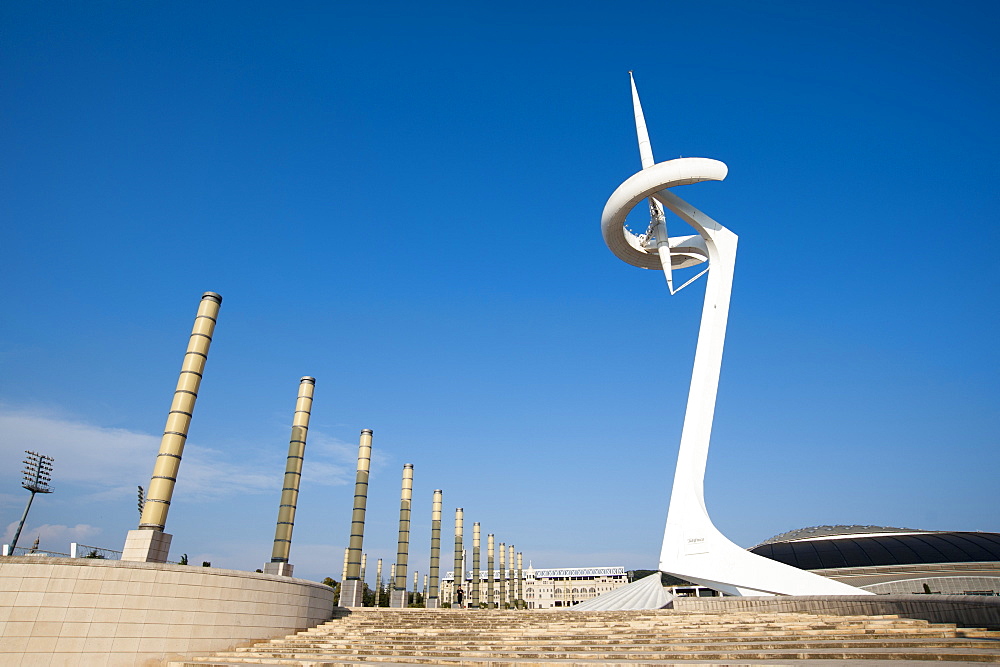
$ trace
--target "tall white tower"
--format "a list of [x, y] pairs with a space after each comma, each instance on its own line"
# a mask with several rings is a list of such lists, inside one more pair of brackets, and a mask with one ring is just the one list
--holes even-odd
[[[672, 295], [703, 275], [708, 276], [695, 358], [659, 565], [661, 571], [734, 595], [855, 595], [869, 592], [750, 553], [724, 537], [711, 521], [704, 502], [704, 478], [720, 373], [737, 246], [737, 235], [669, 191], [672, 187], [711, 180], [722, 181], [729, 171], [723, 162], [706, 158], [682, 158], [655, 163], [635, 83], [632, 78], [632, 96], [642, 169], [620, 185], [609, 198], [602, 215], [602, 235], [611, 252], [634, 267], [662, 270]], [[651, 218], [647, 232], [637, 235], [624, 226], [626, 216], [637, 204], [647, 200]], [[667, 209], [696, 230], [696, 235], [668, 237], [665, 214]], [[679, 287], [674, 286], [673, 271], [705, 263], [709, 266]]]

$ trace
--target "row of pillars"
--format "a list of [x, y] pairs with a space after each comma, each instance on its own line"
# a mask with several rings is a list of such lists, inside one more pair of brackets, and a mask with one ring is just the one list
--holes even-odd
[[[515, 552], [514, 546], [501, 543], [499, 553], [499, 569], [495, 569], [496, 556], [494, 534], [487, 535], [486, 601], [481, 601], [481, 530], [479, 522], [473, 523], [473, 547], [471, 589], [465, 597], [467, 555], [464, 546], [464, 508], [455, 508], [454, 575], [450, 604], [467, 603], [469, 607], [492, 606], [523, 606], [523, 555]], [[341, 606], [360, 607], [363, 603], [366, 555], [362, 552], [372, 444], [372, 430], [366, 429], [361, 432], [349, 545], [345, 550], [340, 601]], [[408, 591], [407, 586], [414, 465], [404, 464], [402, 475], [396, 561], [391, 568], [389, 582], [390, 607], [401, 608], [407, 606]], [[432, 608], [440, 607], [440, 563], [443, 490], [435, 489], [432, 500], [429, 574], [425, 575], [424, 590], [425, 607]], [[376, 591], [381, 595], [382, 581], [382, 559], [378, 559]], [[413, 593], [417, 592], [419, 579], [416, 570], [413, 574]], [[505, 552], [509, 552], [509, 569], [505, 569]], [[499, 599], [497, 603], [494, 588], [498, 580]]]
[[[202, 296], [189, 339], [148, 489], [144, 498], [138, 528], [128, 533], [121, 560], [166, 563], [172, 536], [165, 532], [166, 521], [196, 401], [222, 301], [221, 295], [207, 291]], [[271, 559], [263, 572], [291, 576], [293, 567], [288, 563], [316, 378], [307, 376], [300, 379], [283, 482]]]
[[[125, 561], [166, 562], [172, 537], [164, 531], [168, 512], [222, 300], [219, 294], [207, 291], [202, 296], [187, 347], [137, 529], [128, 533], [122, 557]], [[480, 523], [473, 524], [473, 548], [471, 589], [465, 597], [466, 554], [464, 548], [464, 509], [457, 507], [455, 517], [454, 579], [451, 604], [459, 603], [458, 591], [470, 607], [518, 605], [523, 598], [522, 555], [501, 542], [499, 552], [499, 569], [495, 569], [494, 534], [487, 536], [486, 600], [481, 600], [480, 543]], [[316, 379], [307, 375], [300, 379], [291, 432], [271, 558], [264, 568], [265, 573], [291, 576], [293, 571], [289, 557]], [[340, 606], [362, 606], [366, 557], [362, 552], [372, 448], [372, 429], [363, 429], [360, 437], [349, 545], [345, 551]], [[390, 607], [405, 607], [407, 602], [407, 577], [413, 483], [413, 464], [405, 464], [403, 468], [396, 561], [390, 573]], [[424, 583], [426, 607], [440, 607], [440, 553], [442, 509], [442, 489], [433, 494], [430, 567]], [[378, 560], [378, 590], [381, 590], [382, 562]], [[414, 592], [417, 586], [418, 573], [414, 572]]]

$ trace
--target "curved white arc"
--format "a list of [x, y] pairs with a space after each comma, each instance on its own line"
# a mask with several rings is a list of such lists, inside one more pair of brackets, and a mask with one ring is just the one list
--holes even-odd
[[665, 188], [711, 180], [723, 181], [728, 173], [728, 167], [720, 161], [707, 158], [680, 158], [656, 164], [635, 174], [620, 185], [612, 194], [603, 211], [601, 225], [603, 238], [611, 251], [626, 263], [642, 268], [661, 270], [660, 258], [655, 249], [651, 252], [644, 249], [638, 236], [625, 229], [624, 224], [629, 211], [640, 201]]

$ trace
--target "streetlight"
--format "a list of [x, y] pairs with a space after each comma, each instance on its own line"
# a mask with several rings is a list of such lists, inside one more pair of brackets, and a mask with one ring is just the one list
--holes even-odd
[[29, 510], [36, 493], [50, 493], [54, 491], [48, 486], [51, 481], [52, 465], [54, 458], [26, 450], [27, 455], [24, 461], [25, 468], [23, 474], [22, 487], [32, 493], [13, 537], [9, 553], [14, 556], [14, 551]]

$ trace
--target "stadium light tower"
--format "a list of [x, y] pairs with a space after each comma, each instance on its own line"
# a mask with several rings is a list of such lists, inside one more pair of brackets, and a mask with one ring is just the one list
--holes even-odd
[[10, 547], [10, 555], [14, 555], [15, 548], [30, 508], [36, 493], [50, 493], [54, 491], [48, 486], [51, 481], [52, 465], [54, 458], [26, 450], [23, 475], [22, 487], [31, 493], [29, 499], [14, 535]]
[[[682, 158], [655, 163], [635, 83], [630, 73], [634, 114], [642, 168], [618, 187], [610, 197], [602, 214], [602, 234], [609, 249], [618, 257], [632, 266], [663, 271], [671, 295], [676, 293], [707, 272], [708, 278], [688, 398], [659, 565], [659, 570], [732, 595], [844, 595], [869, 593], [857, 588], [750, 553], [726, 538], [711, 522], [704, 500], [704, 478], [723, 352], [738, 239], [737, 235], [672, 193], [669, 188], [705, 181], [722, 181], [728, 174], [728, 166], [717, 160], [705, 158]], [[643, 200], [648, 202], [651, 220], [645, 233], [635, 234], [625, 226], [626, 215]], [[695, 235], [668, 237], [664, 209], [675, 214], [697, 231]], [[707, 263], [708, 267], [675, 289], [672, 271]]]

